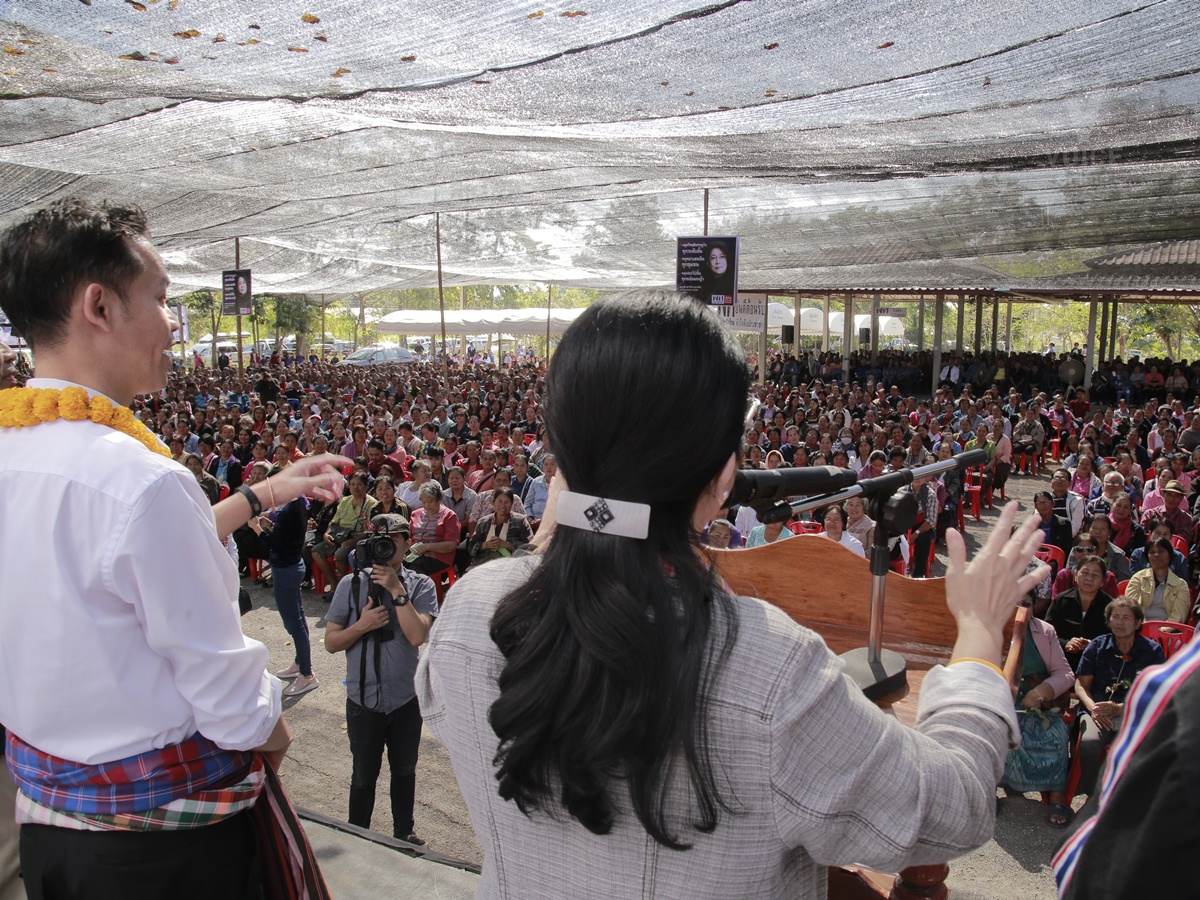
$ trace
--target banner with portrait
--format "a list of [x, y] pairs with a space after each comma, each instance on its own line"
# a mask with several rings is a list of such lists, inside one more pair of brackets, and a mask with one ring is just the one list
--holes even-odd
[[739, 237], [734, 236], [677, 237], [677, 267], [676, 290], [694, 296], [704, 303], [713, 306], [728, 307], [735, 305], [737, 294]]
[[250, 315], [252, 311], [252, 300], [251, 269], [237, 269], [223, 271], [222, 315]]

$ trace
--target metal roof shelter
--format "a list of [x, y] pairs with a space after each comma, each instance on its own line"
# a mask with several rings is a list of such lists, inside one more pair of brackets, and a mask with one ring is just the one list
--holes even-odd
[[990, 291], [1011, 285], [996, 260], [1028, 260], [1063, 250], [1087, 259], [1156, 240], [1200, 239], [1200, 72], [1194, 60], [1200, 0], [991, 0], [908, 3], [879, 0], [613, 0], [557, 6], [507, 0], [381, 2], [262, 0], [8, 0], [0, 14], [0, 225], [67, 193], [144, 205], [178, 290], [216, 287], [220, 270], [232, 267], [234, 237], [260, 291], [326, 293], [436, 284], [434, 213], [440, 213], [445, 284], [548, 282], [594, 288], [673, 283], [674, 236], [698, 232], [707, 231], [742, 235], [743, 290]]

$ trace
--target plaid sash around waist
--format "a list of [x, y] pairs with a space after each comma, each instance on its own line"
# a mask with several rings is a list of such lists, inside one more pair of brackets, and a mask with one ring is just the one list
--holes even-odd
[[59, 758], [39, 750], [8, 731], [5, 751], [10, 772], [21, 792], [37, 804], [64, 813], [91, 816], [129, 816], [159, 808], [210, 790], [237, 784], [250, 774], [254, 754], [249, 752], [224, 750], [198, 733], [180, 743], [118, 760], [90, 765]]

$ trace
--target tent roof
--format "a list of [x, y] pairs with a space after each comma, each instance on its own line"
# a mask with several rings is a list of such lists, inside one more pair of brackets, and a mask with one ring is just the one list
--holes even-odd
[[710, 189], [709, 233], [742, 235], [742, 289], [991, 289], [1009, 281], [988, 267], [990, 258], [1015, 256], [1035, 266], [1044, 254], [1100, 255], [1155, 241], [1200, 238], [1200, 82], [1191, 35], [1200, 3], [1079, 0], [1013, 6], [1011, 0], [931, 0], [918, 6], [863, 0], [798, 5], [792, 0], [617, 0], [560, 9], [507, 0], [362, 4], [341, 0], [156, 0], [67, 3], [8, 0], [0, 24], [0, 226], [67, 193], [142, 204], [179, 290], [218, 286], [220, 270], [232, 267], [235, 236], [259, 291], [321, 293], [426, 286], [436, 283], [434, 214], [440, 213], [444, 281], [448, 285], [537, 281], [605, 288], [673, 283], [674, 237], [703, 231], [703, 189]]

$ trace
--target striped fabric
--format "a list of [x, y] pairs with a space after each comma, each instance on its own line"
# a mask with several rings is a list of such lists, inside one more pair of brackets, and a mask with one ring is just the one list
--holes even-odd
[[189, 829], [214, 824], [253, 806], [264, 782], [262, 760], [250, 753], [225, 751], [198, 734], [180, 744], [100, 765], [86, 765], [59, 758], [38, 750], [9, 731], [6, 742], [6, 754], [10, 770], [17, 785], [16, 822], [42, 824], [75, 830], [98, 831], [123, 830], [140, 831]]
[[1128, 697], [1122, 727], [1109, 755], [1101, 782], [1097, 811], [1058, 851], [1052, 861], [1060, 895], [1066, 891], [1088, 838], [1105, 809], [1109, 796], [1144, 739], [1153, 727], [1179, 687], [1200, 667], [1200, 640], [1189, 643], [1166, 664], [1152, 667], [1139, 674]]

